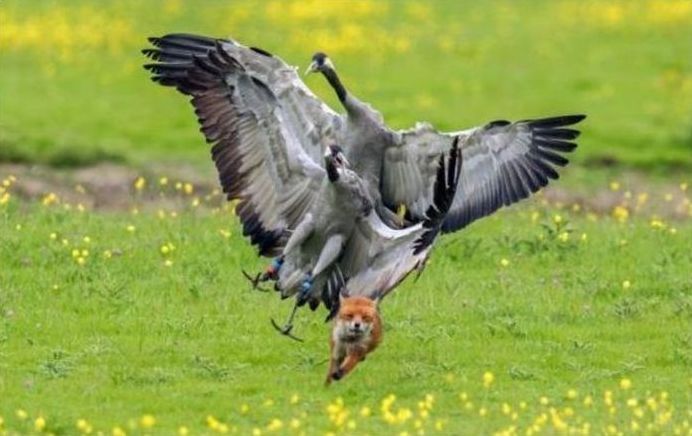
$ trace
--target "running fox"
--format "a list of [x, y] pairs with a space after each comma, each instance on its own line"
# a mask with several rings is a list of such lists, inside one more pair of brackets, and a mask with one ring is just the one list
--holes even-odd
[[365, 297], [341, 297], [339, 310], [334, 320], [330, 341], [330, 363], [325, 385], [329, 385], [334, 380], [339, 380], [352, 371], [359, 362], [365, 359], [366, 355], [375, 349], [380, 343], [382, 336], [382, 327], [376, 301]]

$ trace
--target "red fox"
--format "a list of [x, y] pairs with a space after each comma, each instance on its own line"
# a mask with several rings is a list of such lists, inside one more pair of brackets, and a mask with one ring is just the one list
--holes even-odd
[[374, 350], [380, 343], [382, 336], [382, 327], [376, 301], [365, 297], [345, 297], [340, 299], [340, 307], [333, 323], [333, 327], [330, 339], [330, 363], [325, 385], [329, 385], [334, 380], [339, 380], [352, 371], [359, 362], [365, 359], [366, 355]]

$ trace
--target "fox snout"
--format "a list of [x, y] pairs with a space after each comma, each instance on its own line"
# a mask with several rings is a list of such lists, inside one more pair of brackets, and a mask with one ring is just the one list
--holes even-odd
[[349, 332], [356, 334], [366, 334], [370, 331], [372, 327], [371, 323], [366, 322], [361, 319], [354, 319], [351, 321], [347, 322]]
[[337, 337], [348, 340], [359, 339], [370, 334], [372, 327], [372, 323], [356, 318], [348, 320], [338, 320], [337, 322], [336, 329]]

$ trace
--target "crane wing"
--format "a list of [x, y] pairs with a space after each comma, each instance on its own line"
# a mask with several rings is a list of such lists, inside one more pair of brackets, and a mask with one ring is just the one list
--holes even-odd
[[213, 144], [211, 151], [223, 190], [230, 199], [240, 200], [236, 209], [243, 225], [243, 230], [262, 255], [275, 255], [282, 245], [286, 230], [294, 228], [312, 204], [324, 175], [321, 161], [324, 148], [332, 141], [341, 122], [340, 117], [312, 94], [300, 80], [295, 70], [279, 59], [259, 49], [245, 47], [233, 41], [185, 34], [171, 34], [148, 40], [156, 47], [143, 50], [144, 54], [155, 61], [144, 66], [153, 74], [152, 80], [162, 85], [174, 87], [183, 94], [189, 95], [207, 142]]
[[435, 156], [451, 147], [453, 137], [461, 137], [460, 147], [464, 157], [464, 164], [455, 198], [442, 226], [442, 232], [450, 232], [463, 228], [472, 222], [497, 210], [527, 197], [548, 184], [550, 179], [558, 179], [559, 175], [554, 166], [565, 166], [569, 161], [562, 155], [574, 150], [577, 145], [571, 141], [577, 138], [580, 132], [568, 127], [584, 119], [585, 115], [571, 115], [510, 123], [509, 121], [495, 121], [483, 126], [459, 132], [447, 133], [438, 132], [425, 123], [413, 129], [400, 132], [402, 140], [385, 151], [381, 183], [382, 199], [389, 207], [394, 208], [402, 204], [406, 206], [413, 219], [421, 219], [425, 210], [432, 202], [432, 187], [435, 176]]

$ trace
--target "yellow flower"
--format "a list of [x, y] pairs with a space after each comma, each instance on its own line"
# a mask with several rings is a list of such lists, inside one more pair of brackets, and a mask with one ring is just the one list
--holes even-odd
[[487, 371], [483, 374], [482, 378], [483, 384], [485, 388], [489, 388], [493, 383], [495, 379], [495, 377], [493, 373], [489, 371]]
[[504, 258], [503, 257], [500, 261], [501, 266], [505, 267], [509, 266], [510, 262], [508, 259]]
[[673, 195], [670, 193], [668, 193], [664, 195], [664, 200], [667, 202], [669, 202], [673, 200]]
[[92, 426], [84, 419], [78, 419], [76, 423], [76, 425], [77, 429], [84, 433], [90, 433], [92, 430]]
[[140, 191], [145, 188], [146, 182], [146, 181], [142, 176], [138, 177], [134, 183], [134, 186], [136, 190]]
[[571, 400], [573, 400], [577, 398], [578, 396], [578, 392], [574, 389], [569, 389], [567, 392], [567, 398]]
[[688, 183], [684, 182], [682, 183], [680, 183], [679, 188], [680, 186], [680, 190], [685, 191], [686, 191], [688, 187]]
[[554, 223], [558, 224], [562, 222], [563, 220], [563, 218], [558, 214], [557, 214], [553, 216], [553, 219]]
[[193, 193], [194, 189], [193, 185], [190, 183], [185, 183], [183, 186], [183, 191], [187, 194], [189, 195]]
[[53, 233], [50, 234], [50, 239], [52, 240], [56, 240], [57, 238], [57, 234], [53, 232]]
[[620, 183], [617, 181], [611, 181], [609, 185], [609, 186], [612, 191], [618, 191], [620, 188]]
[[370, 407], [366, 406], [363, 406], [360, 411], [360, 415], [363, 417], [367, 417], [371, 416], [371, 411]]
[[160, 252], [164, 255], [168, 254], [170, 251], [170, 249], [168, 245], [166, 244], [167, 245], [162, 245], [160, 248]]
[[292, 418], [290, 422], [290, 427], [294, 429], [295, 429], [299, 428], [301, 423], [299, 419], [295, 418]]
[[623, 390], [627, 390], [631, 388], [632, 384], [631, 380], [627, 378], [624, 378], [620, 380], [620, 388]]
[[112, 436], [126, 436], [126, 433], [121, 427], [117, 426], [112, 429]]
[[91, 238], [89, 236], [85, 236], [84, 235], [83, 240], [85, 243], [89, 243], [91, 242]]
[[294, 393], [291, 397], [290, 400], [290, 404], [296, 404], [299, 402], [300, 398], [298, 394]]
[[593, 398], [589, 395], [588, 395], [584, 398], [583, 403], [585, 407], [589, 407], [593, 405]]
[[166, 259], [164, 263], [164, 266], [169, 267], [171, 267], [173, 265], [173, 261], [169, 259]]
[[106, 259], [110, 259], [112, 256], [112, 252], [109, 250], [104, 250], [103, 255], [104, 258]]
[[541, 398], [540, 396], [539, 403], [542, 405], [547, 405], [551, 402], [549, 400], [546, 396], [542, 396]]
[[242, 404], [240, 407], [240, 413], [242, 414], [246, 414], [248, 413], [250, 408], [249, 407], [247, 404]]
[[150, 414], [144, 414], [140, 419], [140, 425], [144, 428], [151, 428], [156, 424], [156, 420], [154, 416]]
[[663, 221], [659, 219], [655, 218], [651, 220], [650, 225], [652, 228], [657, 229], [661, 229], [665, 228], [665, 225]]
[[133, 225], [128, 225], [126, 228], [127, 231], [131, 233], [135, 231], [136, 229], [137, 228]]
[[86, 261], [85, 258], [80, 256], [81, 257], [77, 257], [76, 259], [77, 265], [78, 263], [81, 267], [82, 266], [84, 265]]
[[45, 429], [46, 425], [46, 421], [44, 417], [40, 416], [34, 420], [34, 427], [36, 431], [41, 432]]
[[188, 427], [184, 426], [180, 426], [178, 429], [178, 435], [181, 436], [186, 436], [189, 434], [189, 430]]
[[485, 407], [481, 407], [479, 410], [479, 416], [484, 417], [487, 415], [487, 409]]
[[619, 205], [614, 208], [612, 212], [612, 216], [618, 221], [623, 224], [629, 217], [629, 212], [627, 208], [623, 206]]
[[159, 185], [164, 186], [166, 186], [168, 183], [168, 178], [164, 176], [159, 179]]
[[267, 430], [270, 431], [276, 431], [280, 430], [283, 426], [283, 422], [279, 419], [275, 418], [270, 421], [270, 422], [267, 426]]
[[622, 283], [622, 288], [625, 290], [629, 289], [631, 286], [631, 282], [628, 280], [624, 280]]
[[569, 239], [569, 233], [565, 231], [563, 231], [558, 235], [558, 239], [562, 242], [567, 242]]

